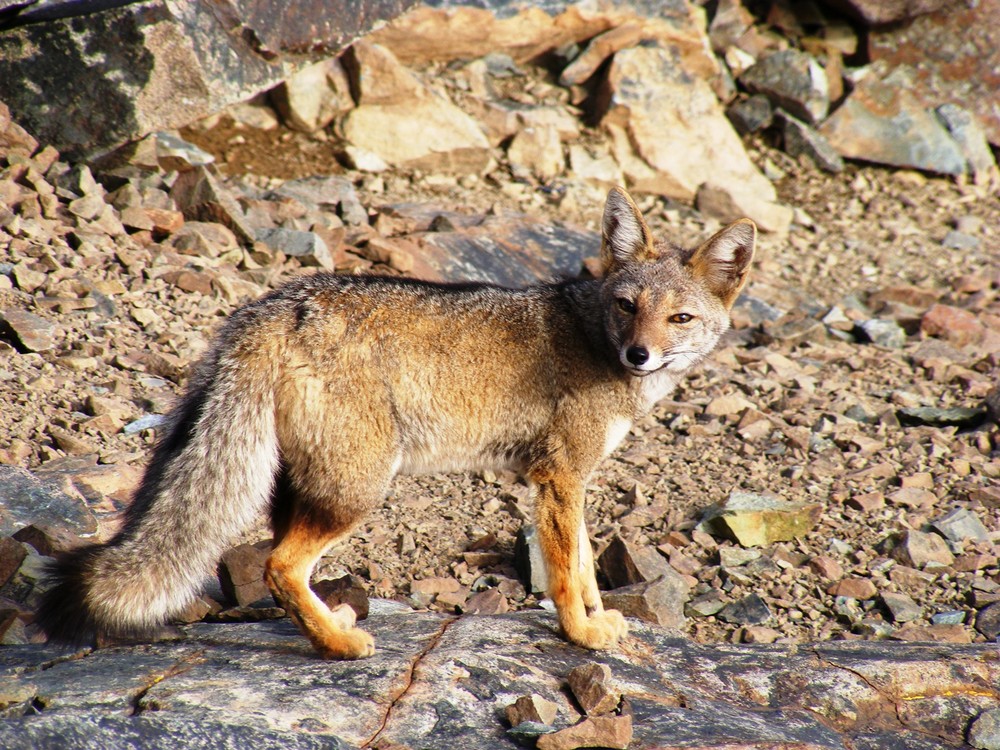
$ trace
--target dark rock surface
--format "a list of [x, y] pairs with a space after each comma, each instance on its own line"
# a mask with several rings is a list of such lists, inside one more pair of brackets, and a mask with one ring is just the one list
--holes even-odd
[[959, 747], [970, 723], [996, 703], [1000, 669], [995, 646], [861, 642], [833, 642], [809, 645], [700, 645], [633, 621], [630, 636], [618, 652], [586, 652], [558, 638], [554, 616], [536, 611], [485, 617], [446, 618], [379, 601], [365, 627], [376, 635], [377, 651], [373, 659], [344, 663], [320, 661], [288, 620], [234, 625], [187, 626], [178, 640], [73, 653], [38, 645], [0, 649], [0, 746], [13, 750], [44, 747], [101, 748], [133, 746], [334, 748], [368, 746], [471, 750], [518, 747], [507, 735], [503, 708], [530, 692], [557, 704], [556, 730], [575, 724], [582, 718], [563, 687], [572, 668], [586, 664], [606, 664], [632, 716], [635, 748], [726, 747], [730, 748]]
[[393, 18], [414, 3], [410, 0], [365, 0], [348, 4], [323, 0], [299, 0], [278, 4], [258, 0], [249, 2], [136, 3], [75, 17], [57, 18], [0, 31], [0, 98], [29, 132], [71, 156], [92, 156], [158, 129], [179, 127], [230, 104], [245, 100], [282, 82], [301, 62], [341, 50], [380, 21]]

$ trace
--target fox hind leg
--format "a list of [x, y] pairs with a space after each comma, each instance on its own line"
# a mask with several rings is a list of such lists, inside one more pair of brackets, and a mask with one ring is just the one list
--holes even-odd
[[313, 567], [327, 549], [350, 532], [354, 525], [354, 521], [334, 523], [320, 521], [300, 507], [295, 507], [285, 516], [278, 543], [266, 563], [265, 579], [275, 598], [299, 627], [319, 653], [326, 659], [357, 659], [374, 654], [374, 640], [369, 634], [355, 626], [355, 613], [346, 603], [330, 610], [309, 587], [309, 580]]

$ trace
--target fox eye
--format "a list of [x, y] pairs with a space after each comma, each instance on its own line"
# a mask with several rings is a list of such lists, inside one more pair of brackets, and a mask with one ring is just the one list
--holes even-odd
[[633, 314], [637, 311], [637, 307], [633, 301], [627, 298], [618, 298], [616, 302], [619, 308], [626, 313]]
[[693, 315], [686, 313], [678, 313], [673, 315], [669, 318], [669, 322], [677, 324], [685, 324], [689, 322], [693, 319]]

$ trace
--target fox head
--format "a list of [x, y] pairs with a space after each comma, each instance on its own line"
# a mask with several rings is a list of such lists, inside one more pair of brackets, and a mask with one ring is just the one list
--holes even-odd
[[742, 219], [720, 231], [693, 251], [685, 251], [663, 242], [655, 242], [635, 203], [625, 191], [616, 187], [609, 192], [603, 217], [602, 256], [604, 279], [601, 290], [606, 331], [622, 365], [633, 375], [641, 377], [663, 369], [682, 372], [709, 353], [729, 326], [729, 311], [746, 281], [755, 247], [756, 226], [750, 219]]

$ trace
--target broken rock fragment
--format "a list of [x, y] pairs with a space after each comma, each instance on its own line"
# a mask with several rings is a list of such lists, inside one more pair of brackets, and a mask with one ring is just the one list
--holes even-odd
[[743, 546], [763, 546], [779, 541], [790, 541], [806, 533], [816, 525], [824, 509], [820, 504], [787, 502], [775, 496], [737, 491], [733, 491], [724, 504], [712, 512], [701, 522], [714, 532], [731, 536]]
[[903, 76], [893, 73], [881, 79], [874, 70], [860, 80], [848, 98], [822, 125], [819, 130], [842, 156], [866, 161], [951, 175], [962, 175], [966, 170], [966, 162], [958, 145], [938, 118], [912, 93], [909, 83]]
[[55, 344], [55, 333], [58, 327], [41, 317], [29, 312], [15, 309], [0, 310], [0, 338], [4, 338], [12, 342], [16, 348], [28, 352], [39, 352], [51, 349]]
[[750, 92], [764, 94], [777, 106], [810, 125], [816, 125], [825, 118], [829, 105], [827, 76], [822, 67], [811, 55], [795, 49], [787, 49], [770, 54], [745, 71], [740, 77], [740, 81]]
[[601, 123], [612, 138], [614, 156], [621, 165], [630, 184], [636, 191], [656, 193], [680, 200], [692, 201], [700, 186], [711, 180], [720, 185], [743, 184], [747, 191], [770, 203], [777, 199], [774, 187], [749, 159], [737, 134], [707, 82], [687, 75], [676, 62], [674, 53], [666, 47], [652, 44], [623, 50], [615, 55], [604, 84], [603, 100], [608, 103]]
[[348, 113], [343, 122], [344, 137], [354, 147], [376, 155], [389, 165], [434, 172], [471, 173], [482, 171], [490, 160], [489, 142], [477, 123], [443, 96], [432, 92], [398, 62], [392, 52], [378, 45], [366, 43], [355, 49], [356, 78], [360, 93], [360, 105]]
[[597, 716], [612, 712], [618, 707], [622, 696], [621, 691], [615, 690], [611, 684], [611, 669], [605, 664], [590, 663], [575, 667], [568, 675], [567, 682], [575, 698], [587, 716]]
[[525, 722], [533, 722], [545, 725], [551, 725], [555, 720], [558, 710], [558, 704], [547, 700], [536, 694], [520, 696], [516, 701], [505, 708], [505, 716], [511, 727], [515, 727]]
[[539, 736], [536, 747], [540, 750], [576, 750], [580, 748], [608, 748], [614, 750], [625, 750], [632, 739], [632, 726], [631, 715], [611, 716], [589, 717], [575, 725], [559, 731]]

